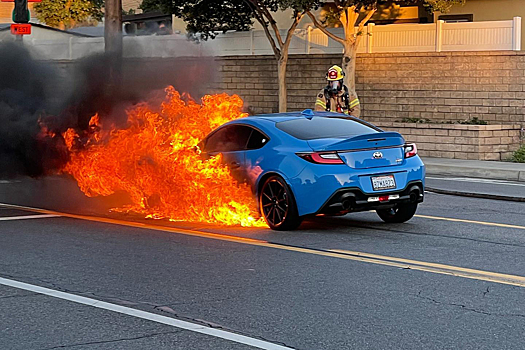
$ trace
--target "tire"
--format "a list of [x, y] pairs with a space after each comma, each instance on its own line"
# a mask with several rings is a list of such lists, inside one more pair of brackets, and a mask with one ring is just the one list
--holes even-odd
[[302, 218], [298, 214], [297, 208], [292, 191], [283, 179], [280, 176], [274, 175], [266, 179], [261, 187], [261, 190], [259, 196], [259, 208], [262, 215], [270, 228], [274, 230], [292, 230], [297, 228], [301, 224]]
[[388, 209], [377, 209], [376, 211], [378, 215], [384, 222], [391, 223], [402, 223], [407, 221], [411, 219], [415, 215], [417, 208], [418, 203], [410, 203], [406, 204], [398, 205], [392, 208]]

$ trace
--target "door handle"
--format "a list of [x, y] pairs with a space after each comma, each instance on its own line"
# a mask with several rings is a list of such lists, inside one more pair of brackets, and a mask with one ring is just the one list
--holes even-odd
[[233, 169], [236, 169], [240, 167], [240, 163], [239, 163], [235, 161], [234, 161], [230, 163], [230, 167]]

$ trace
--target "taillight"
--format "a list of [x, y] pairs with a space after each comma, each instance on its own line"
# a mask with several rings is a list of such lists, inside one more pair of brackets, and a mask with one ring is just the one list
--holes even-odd
[[336, 152], [314, 152], [312, 153], [297, 153], [298, 156], [312, 163], [321, 164], [344, 164], [343, 160], [339, 156]]
[[416, 144], [412, 144], [407, 144], [404, 146], [405, 158], [409, 158], [414, 156], [417, 155], [417, 149]]

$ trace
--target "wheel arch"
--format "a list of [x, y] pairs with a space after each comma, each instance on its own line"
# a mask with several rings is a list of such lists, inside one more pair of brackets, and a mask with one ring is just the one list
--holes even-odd
[[[260, 176], [256, 183], [255, 192], [257, 203], [259, 203], [259, 197], [262, 186], [266, 180], [270, 177], [275, 175], [281, 177], [285, 182], [289, 188], [291, 192], [295, 205], [297, 206], [297, 204], [293, 188], [290, 183], [287, 177], [283, 174], [277, 171], [268, 171]], [[260, 210], [258, 204], [256, 209]]]

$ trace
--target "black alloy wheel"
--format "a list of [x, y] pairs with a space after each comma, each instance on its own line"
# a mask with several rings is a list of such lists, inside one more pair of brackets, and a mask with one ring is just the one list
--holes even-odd
[[417, 208], [418, 203], [409, 203], [407, 204], [398, 204], [392, 208], [386, 209], [377, 209], [376, 212], [381, 219], [385, 222], [390, 223], [402, 223], [407, 221], [411, 219], [415, 215]]
[[284, 180], [279, 176], [273, 175], [266, 180], [260, 190], [259, 201], [260, 210], [270, 228], [276, 230], [292, 230], [298, 227], [302, 221], [297, 212], [297, 208], [292, 194], [290, 189]]

